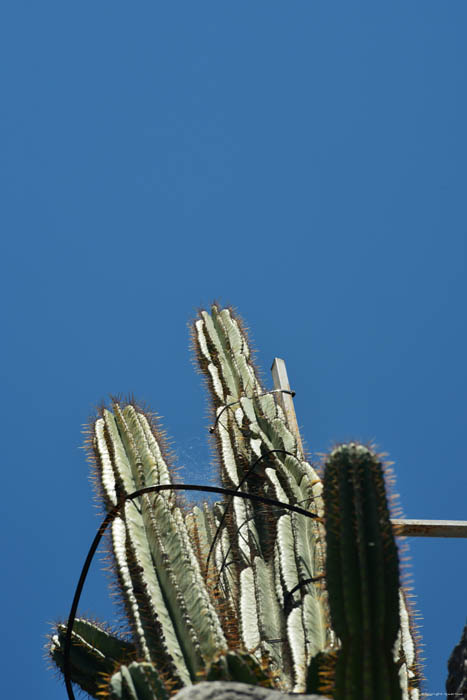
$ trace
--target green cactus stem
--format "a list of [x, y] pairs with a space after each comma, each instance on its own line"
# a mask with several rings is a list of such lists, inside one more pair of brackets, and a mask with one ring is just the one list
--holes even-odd
[[[71, 638], [71, 642], [69, 666], [74, 682], [78, 684], [82, 690], [95, 697], [105, 680], [120, 664], [129, 663], [136, 657], [136, 647], [130, 642], [122, 640], [99, 624], [79, 617], [74, 622]], [[58, 624], [56, 633], [52, 637], [50, 645], [50, 652], [52, 659], [58, 668], [63, 672], [64, 668], [64, 655], [67, 626], [63, 624]]]
[[[331, 677], [334, 700], [368, 699], [389, 700], [401, 700], [410, 686], [406, 678], [404, 687], [395, 658], [395, 650], [400, 633], [400, 590], [398, 553], [388, 507], [383, 465], [375, 454], [362, 445], [351, 443], [334, 449], [326, 462], [323, 483], [323, 493], [326, 510], [326, 576], [333, 627], [341, 643], [340, 651], [320, 658], [318, 671], [323, 677], [322, 689]], [[410, 690], [415, 691], [406, 697], [417, 697], [418, 691], [411, 677]]]
[[[219, 525], [221, 532], [220, 542], [211, 541], [220, 573], [220, 581], [224, 595], [240, 612], [240, 633], [243, 646], [250, 652], [257, 650], [268, 654], [281, 674], [284, 688], [302, 692], [305, 688], [305, 669], [312, 656], [329, 644], [332, 638], [326, 594], [319, 576], [324, 573], [324, 529], [318, 522], [278, 510], [266, 510], [259, 504], [244, 502], [235, 499], [230, 509], [224, 509]], [[205, 376], [211, 395], [213, 433], [219, 457], [219, 476], [224, 487], [270, 496], [285, 503], [302, 503], [314, 513], [323, 516], [320, 478], [301, 453], [275, 394], [265, 390], [259, 379], [243, 324], [230, 309], [221, 309], [214, 304], [210, 313], [202, 311], [193, 327], [193, 343], [200, 367]], [[293, 589], [292, 605], [285, 607], [284, 600]], [[229, 567], [222, 566], [228, 551]]]
[[170, 694], [161, 679], [153, 664], [146, 662], [133, 662], [128, 665], [122, 665], [109, 677], [107, 686], [100, 694], [101, 697], [109, 698], [109, 700], [169, 700]]
[[203, 680], [212, 681], [218, 681], [218, 680], [239, 682], [273, 689], [277, 687], [277, 679], [271, 675], [267, 665], [261, 664], [254, 655], [243, 652], [232, 652], [230, 651], [213, 660], [209, 666]]

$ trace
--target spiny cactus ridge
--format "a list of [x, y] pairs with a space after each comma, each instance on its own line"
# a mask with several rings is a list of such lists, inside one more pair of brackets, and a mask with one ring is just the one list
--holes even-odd
[[[323, 679], [334, 668], [334, 680], [330, 685], [341, 699], [345, 688], [377, 688], [381, 693], [360, 696], [392, 700], [403, 696], [415, 700], [410, 675], [413, 671], [408, 650], [413, 641], [412, 628], [402, 620], [406, 607], [399, 591], [397, 554], [385, 503], [384, 486], [377, 459], [368, 450], [354, 445], [334, 451], [328, 461], [325, 482], [327, 533], [324, 529], [323, 483], [312, 465], [306, 460], [285, 417], [279, 393], [264, 390], [254, 366], [245, 329], [232, 311], [213, 306], [210, 314], [202, 310], [192, 328], [194, 350], [211, 393], [213, 433], [216, 443], [221, 484], [226, 488], [306, 508], [314, 517], [305, 517], [281, 507], [267, 507], [259, 501], [230, 497], [219, 503], [189, 506], [172, 491], [145, 494], [124, 503], [109, 527], [115, 577], [132, 638], [127, 642], [99, 625], [81, 618], [74, 621], [69, 662], [72, 681], [93, 697], [139, 700], [165, 700], [178, 690], [204, 680], [231, 680], [301, 693], [310, 688], [310, 678]], [[157, 420], [133, 403], [114, 402], [111, 410], [104, 408], [89, 430], [89, 441], [98, 492], [107, 513], [125, 497], [146, 486], [175, 483], [175, 471]], [[56, 665], [63, 670], [65, 625], [60, 624], [52, 638], [49, 651]], [[377, 679], [376, 656], [381, 653], [385, 663]], [[358, 639], [358, 656], [349, 649], [348, 639]], [[326, 540], [328, 552], [325, 583]]]

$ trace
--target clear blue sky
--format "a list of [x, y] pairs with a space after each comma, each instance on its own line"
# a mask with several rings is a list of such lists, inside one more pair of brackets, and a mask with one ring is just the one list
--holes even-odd
[[[209, 481], [206, 398], [190, 359], [187, 324], [197, 308], [216, 299], [236, 306], [250, 327], [265, 377], [275, 354], [286, 359], [303, 434], [312, 453], [327, 451], [337, 440], [372, 439], [394, 459], [398, 490], [406, 517], [466, 519], [466, 372], [467, 4], [464, 0], [357, 2], [319, 0], [207, 2], [5, 2], [0, 8], [1, 242], [2, 345], [2, 573], [4, 697], [64, 700], [65, 690], [46, 669], [41, 649], [49, 622], [67, 615], [81, 566], [98, 522], [92, 502], [81, 432], [95, 405], [111, 393], [132, 393], [163, 415], [188, 481]], [[412, 566], [425, 646], [427, 693], [443, 693], [447, 657], [459, 638], [466, 618], [467, 541], [411, 540]], [[107, 619], [115, 615], [97, 561], [84, 593], [82, 611]]]

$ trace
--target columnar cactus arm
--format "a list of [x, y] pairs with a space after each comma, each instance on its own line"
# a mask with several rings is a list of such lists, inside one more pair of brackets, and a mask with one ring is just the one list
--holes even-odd
[[399, 617], [401, 602], [397, 550], [387, 504], [383, 466], [376, 455], [362, 445], [351, 443], [336, 448], [326, 462], [324, 478], [324, 498], [326, 506], [326, 575], [333, 627], [342, 645], [335, 663], [335, 654], [329, 657], [329, 673], [333, 673], [334, 699], [345, 700], [359, 699], [400, 700], [404, 697], [417, 698], [418, 688], [414, 686], [414, 679], [407, 677], [407, 665], [405, 669], [405, 682], [399, 678], [399, 669], [394, 657], [399, 628], [404, 632], [399, 637], [399, 644], [405, 644], [401, 637], [408, 633], [413, 646], [409, 628]]
[[[78, 617], [75, 621], [71, 642], [70, 668], [73, 682], [77, 683], [83, 690], [93, 697], [97, 697], [108, 675], [113, 672], [117, 665], [130, 662], [136, 655], [136, 650], [133, 644], [119, 638], [96, 623]], [[63, 671], [63, 660], [66, 629], [66, 625], [58, 624], [56, 632], [51, 639], [50, 650], [51, 658], [58, 668]]]
[[[156, 569], [177, 630], [178, 638], [184, 640], [189, 658], [191, 675], [195, 675], [218, 650], [226, 646], [225, 638], [201, 577], [198, 563], [187, 534], [184, 518], [172, 498], [167, 499], [166, 495], [159, 495], [152, 499], [148, 497], [142, 498], [142, 509], [146, 535]], [[133, 460], [139, 468], [135, 473], [142, 471], [137, 487], [155, 483], [170, 483], [170, 473], [167, 465], [164, 461], [157, 441], [149, 428], [147, 420], [131, 406], [127, 406], [120, 421], [126, 441], [127, 451], [134, 455]], [[123, 417], [127, 417], [129, 430], [125, 430]], [[117, 416], [121, 414], [117, 404], [115, 408]]]
[[[173, 497], [166, 492], [155, 496], [144, 495], [136, 503], [127, 503], [120, 517], [115, 518], [112, 528], [115, 560], [119, 581], [124, 590], [127, 609], [138, 644], [141, 659], [155, 662], [158, 668], [170, 668], [182, 685], [193, 683], [212, 655], [227, 645], [217, 614], [205, 586], [186, 528], [183, 516]], [[145, 486], [160, 483], [170, 483], [170, 472], [157, 440], [145, 416], [129, 404], [123, 411], [116, 402], [113, 414], [106, 410], [96, 424], [94, 434], [95, 457], [102, 490], [107, 503], [112, 506], [117, 500], [117, 493], [125, 495]]]
[[170, 694], [153, 665], [147, 662], [134, 662], [128, 665], [121, 665], [119, 669], [112, 674], [109, 679], [105, 689], [100, 694], [100, 698], [107, 698], [110, 700], [169, 700]]
[[[115, 519], [112, 525], [112, 539], [116, 573], [140, 658], [148, 661], [155, 660], [172, 669], [175, 677], [179, 678], [180, 686], [189, 683], [190, 677], [170, 613], [167, 609], [157, 574], [155, 570], [149, 545], [142, 510], [141, 498], [139, 505], [129, 502], [124, 506], [124, 512]], [[134, 450], [127, 454], [116, 419], [110, 411], [105, 410], [102, 418], [95, 423], [93, 444], [97, 471], [106, 504], [114, 505], [117, 501], [117, 493], [128, 494], [139, 488], [142, 482], [137, 470], [137, 457]], [[125, 424], [121, 419], [120, 407], [116, 407], [116, 414], [120, 416], [120, 424], [123, 433]], [[126, 443], [130, 442], [127, 428]]]
[[[298, 584], [312, 578], [318, 580], [324, 573], [323, 528], [316, 523], [298, 523], [299, 519], [283, 512], [266, 512], [255, 504], [239, 502], [235, 498], [227, 522], [231, 550], [236, 566], [229, 569], [231, 575], [236, 572], [237, 588], [224, 590], [229, 597], [239, 591], [244, 643], [252, 651], [255, 639], [261, 639], [261, 647], [270, 654], [276, 665], [292, 677], [291, 686], [297, 691], [304, 690], [304, 669], [311, 656], [327, 644], [329, 633], [329, 619], [322, 587], [319, 583]], [[280, 404], [271, 393], [264, 392], [253, 365], [247, 338], [241, 324], [231, 311], [213, 306], [211, 315], [203, 311], [194, 325], [193, 338], [201, 369], [206, 375], [212, 394], [215, 432], [220, 456], [220, 476], [225, 486], [269, 495], [284, 502], [305, 504], [314, 512], [322, 515], [321, 484], [318, 475], [299, 453], [296, 439], [288, 427]], [[278, 596], [277, 581], [281, 590], [281, 599], [295, 587], [290, 609], [285, 611]], [[258, 583], [260, 577], [269, 581], [265, 594]], [[298, 542], [298, 534], [308, 534], [308, 541], [304, 546]], [[279, 527], [288, 534], [279, 537], [279, 547], [274, 547]], [[271, 643], [266, 628], [275, 632]], [[266, 619], [263, 613], [266, 608], [271, 612]], [[256, 566], [257, 557], [265, 566]], [[253, 591], [255, 604], [250, 600]]]
[[420, 696], [421, 676], [418, 645], [419, 637], [414, 624], [412, 611], [402, 586], [399, 592], [399, 617], [400, 625], [395, 645], [393, 650], [394, 658], [399, 668], [399, 678], [402, 690], [403, 697], [412, 700], [419, 700]]

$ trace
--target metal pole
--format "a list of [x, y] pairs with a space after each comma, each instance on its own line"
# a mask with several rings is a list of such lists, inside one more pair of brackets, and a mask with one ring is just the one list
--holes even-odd
[[394, 534], [397, 536], [426, 537], [463, 538], [467, 538], [467, 521], [439, 520], [398, 519], [392, 519], [391, 521], [394, 527]]
[[302, 457], [304, 454], [303, 448], [295, 412], [293, 398], [293, 394], [290, 388], [287, 372], [284, 360], [276, 357], [273, 362], [271, 369], [274, 384], [274, 388], [278, 391], [278, 398], [286, 416], [287, 422], [290, 429], [296, 438], [299, 453]]

